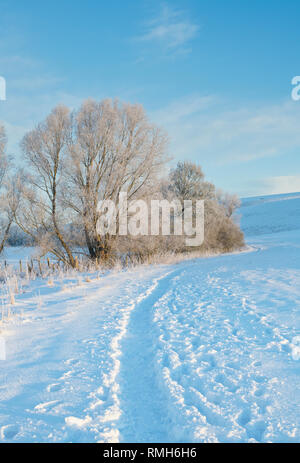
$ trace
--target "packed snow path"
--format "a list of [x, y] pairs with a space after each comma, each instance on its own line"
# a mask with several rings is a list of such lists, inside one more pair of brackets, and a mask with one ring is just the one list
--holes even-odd
[[[50, 288], [45, 281], [33, 281], [16, 297], [15, 316], [0, 326], [0, 336], [6, 340], [7, 359], [0, 362], [0, 442], [7, 442], [241, 442], [300, 442], [300, 234], [297, 220], [287, 221], [289, 228], [282, 231], [284, 213], [298, 217], [300, 202], [292, 199], [268, 204], [248, 205], [250, 229], [248, 241], [253, 247], [248, 252], [183, 262], [175, 265], [142, 267], [134, 270], [114, 273], [98, 278], [94, 274], [79, 281], [75, 278], [57, 280]], [[276, 208], [272, 225], [269, 214], [264, 211], [264, 217], [269, 217], [268, 234], [262, 235], [261, 219], [259, 233], [255, 236], [254, 208]]]
[[123, 413], [120, 427], [123, 440], [127, 442], [172, 442], [175, 438], [170, 434], [171, 429], [169, 421], [165, 419], [168, 415], [166, 407], [166, 398], [159, 385], [155, 356], [157, 351], [157, 342], [153, 320], [153, 309], [157, 303], [168, 289], [169, 283], [177, 272], [173, 271], [156, 279], [146, 295], [139, 301], [131, 317], [126, 337], [122, 345], [122, 351], [120, 377], [121, 406]]

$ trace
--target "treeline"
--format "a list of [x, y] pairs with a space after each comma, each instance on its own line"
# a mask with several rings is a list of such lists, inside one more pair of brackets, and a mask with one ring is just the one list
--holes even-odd
[[194, 163], [182, 162], [168, 174], [167, 137], [163, 130], [150, 122], [142, 106], [106, 100], [98, 102], [88, 99], [77, 111], [71, 112], [64, 106], [57, 106], [45, 120], [24, 136], [20, 146], [26, 162], [26, 168], [14, 172], [11, 160], [6, 155], [6, 138], [4, 128], [0, 126], [0, 231], [0, 253], [7, 243], [21, 244], [26, 243], [39, 247], [41, 255], [51, 254], [59, 261], [76, 268], [76, 256], [80, 253], [88, 259], [113, 264], [116, 260], [135, 258], [142, 262], [153, 256], [168, 253], [184, 253], [196, 250], [187, 247], [183, 236], [122, 236], [117, 231], [115, 235], [100, 235], [97, 230], [98, 210], [98, 201], [109, 199], [117, 204], [120, 192], [126, 192], [128, 200], [141, 199], [149, 202], [152, 198], [205, 200], [205, 239], [201, 247], [203, 251], [226, 252], [244, 246], [243, 235], [234, 219], [234, 212], [239, 204], [237, 197], [222, 193], [211, 183], [207, 182], [200, 167]]

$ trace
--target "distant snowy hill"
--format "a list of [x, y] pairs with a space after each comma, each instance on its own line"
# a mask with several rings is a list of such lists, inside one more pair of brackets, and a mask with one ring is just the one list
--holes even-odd
[[291, 194], [288, 194], [249, 198], [243, 199], [240, 211], [242, 216], [241, 225], [246, 236], [251, 236], [265, 234], [282, 232], [283, 231], [300, 230], [300, 193], [295, 193]]

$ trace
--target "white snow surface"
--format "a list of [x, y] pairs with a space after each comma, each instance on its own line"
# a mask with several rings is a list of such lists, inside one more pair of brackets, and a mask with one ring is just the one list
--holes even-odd
[[31, 282], [16, 298], [16, 304], [12, 309], [15, 315], [0, 325], [0, 339], [6, 343], [6, 360], [0, 360], [0, 442], [300, 442], [300, 194], [244, 200], [240, 211], [248, 245], [247, 251], [203, 259], [196, 259], [172, 265], [156, 265], [111, 273], [104, 276], [89, 275], [89, 280], [72, 278], [57, 279], [51, 287], [42, 279]]

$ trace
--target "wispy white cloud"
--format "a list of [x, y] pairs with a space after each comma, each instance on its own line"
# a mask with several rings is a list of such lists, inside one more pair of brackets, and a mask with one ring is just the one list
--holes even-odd
[[167, 4], [163, 4], [160, 13], [146, 23], [144, 32], [138, 37], [136, 39], [141, 42], [151, 42], [156, 43], [170, 51], [179, 51], [183, 52], [190, 51], [184, 46], [189, 42], [196, 37], [199, 30], [199, 25], [189, 19], [187, 15], [184, 11], [175, 9]]
[[256, 195], [258, 190], [261, 195], [268, 195], [281, 194], [295, 192], [300, 192], [300, 173], [299, 175], [277, 176], [264, 178], [264, 179], [257, 180], [250, 182], [249, 180], [249, 188], [245, 190], [244, 196]]
[[18, 157], [19, 151], [19, 143], [25, 133], [36, 125], [39, 121], [43, 119], [56, 104], [65, 104], [72, 108], [79, 105], [81, 99], [73, 95], [63, 91], [61, 84], [63, 79], [48, 72], [45, 68], [44, 64], [20, 54], [11, 54], [6, 51], [6, 54], [3, 53], [0, 59], [1, 72], [6, 80], [6, 101], [0, 101], [0, 121], [6, 128], [8, 139], [8, 153]]
[[20, 89], [25, 91], [30, 90], [35, 90], [46, 88], [50, 88], [57, 84], [61, 83], [64, 79], [58, 77], [47, 75], [39, 75], [35, 76], [29, 76], [24, 78], [20, 78], [10, 79], [10, 87], [13, 89]]
[[34, 68], [38, 65], [36, 61], [29, 58], [26, 58], [22, 56], [16, 55], [11, 55], [3, 56], [3, 54], [0, 58], [0, 66], [5, 68], [8, 71], [14, 71], [17, 66], [25, 66], [28, 68]]
[[6, 101], [0, 101], [0, 122], [5, 124], [8, 137], [8, 153], [16, 156], [17, 160], [21, 159], [19, 143], [25, 133], [32, 128], [45, 117], [56, 104], [65, 104], [72, 108], [80, 105], [81, 99], [64, 90], [66, 82], [64, 78], [55, 71], [50, 71], [46, 63], [28, 55], [27, 38], [21, 30], [15, 28], [13, 19], [6, 10], [2, 7], [0, 21], [0, 73], [6, 80]]
[[215, 97], [209, 96], [192, 95], [190, 96], [173, 101], [165, 107], [159, 109], [152, 114], [153, 117], [162, 124], [169, 127], [176, 126], [182, 123], [182, 121], [191, 119], [195, 116], [199, 115], [199, 113], [208, 109], [213, 105], [215, 101]]
[[40, 89], [40, 91], [34, 94], [26, 94], [26, 92], [22, 95], [16, 96], [10, 93], [6, 101], [0, 102], [0, 122], [4, 124], [8, 137], [8, 153], [19, 158], [20, 151], [19, 146], [20, 141], [27, 131], [31, 130], [37, 123], [44, 119], [54, 106], [58, 104], [64, 104], [72, 109], [77, 107], [82, 103], [82, 98], [74, 95], [57, 90], [56, 88], [52, 89], [46, 87]]
[[189, 97], [175, 101], [152, 114], [153, 118], [168, 131], [171, 142], [171, 150], [176, 159], [189, 158], [203, 160], [208, 160], [216, 164], [244, 163], [253, 160], [281, 155], [292, 149], [300, 148], [300, 132], [299, 128], [300, 112], [300, 105], [289, 101], [271, 105], [260, 106], [236, 107], [215, 97], [188, 96]]

